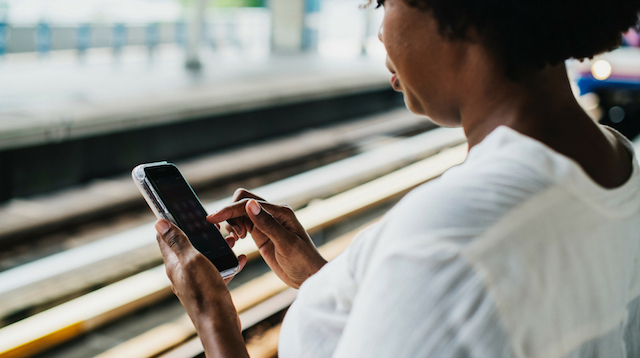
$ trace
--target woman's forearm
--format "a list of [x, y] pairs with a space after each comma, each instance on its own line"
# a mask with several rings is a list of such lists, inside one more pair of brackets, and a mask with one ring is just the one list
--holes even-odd
[[[160, 220], [155, 224], [158, 234], [157, 238], [173, 291], [180, 300], [192, 321], [205, 349], [206, 357], [248, 357], [242, 336], [239, 318], [226, 284], [230, 279], [224, 280], [213, 264], [204, 256], [195, 249], [181, 230], [171, 223], [165, 220]], [[246, 263], [246, 257], [242, 255], [238, 257], [240, 268]]]
[[206, 357], [210, 358], [249, 357], [245, 345], [242, 335], [238, 317], [235, 311], [229, 312], [219, 311], [213, 315], [201, 316], [197, 322], [194, 322], [199, 336], [204, 348]]

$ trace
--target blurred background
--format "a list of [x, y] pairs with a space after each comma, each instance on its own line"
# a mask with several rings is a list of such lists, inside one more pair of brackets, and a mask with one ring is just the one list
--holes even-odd
[[[366, 0], [0, 0], [0, 357], [202, 357], [194, 329], [170, 290], [154, 237], [154, 217], [130, 179], [130, 170], [139, 163], [167, 160], [177, 163], [209, 212], [222, 208], [237, 187], [246, 187], [272, 201], [289, 203], [298, 213], [316, 243], [330, 258], [346, 245], [356, 230], [381, 217], [405, 192], [464, 160], [465, 139], [460, 130], [439, 128], [405, 110], [402, 95], [392, 90], [384, 63], [385, 49], [376, 37], [384, 12], [365, 6]], [[568, 60], [567, 65], [577, 100], [596, 121], [612, 126], [637, 143], [640, 126], [640, 36], [632, 29], [623, 35], [621, 48], [585, 61]], [[249, 256], [251, 262], [230, 284], [252, 357], [273, 357], [276, 353], [279, 322], [296, 293], [278, 285], [248, 239], [234, 249]], [[427, 176], [407, 175], [414, 166]]]
[[[207, 90], [219, 91], [250, 82], [276, 85], [283, 81], [329, 74], [340, 77], [368, 73], [383, 74], [384, 48], [376, 38], [382, 12], [363, 8], [361, 0], [274, 0], [269, 3], [259, 0], [88, 0], [1, 0], [0, 9], [0, 151], [43, 146], [57, 151], [60, 143], [87, 138], [187, 121], [229, 111], [203, 107], [220, 96], [203, 93]], [[193, 146], [178, 153], [166, 151], [150, 156], [128, 147], [128, 159], [118, 158], [111, 148], [89, 149], [91, 144], [81, 145], [84, 158], [72, 164], [77, 169], [61, 168], [57, 162], [52, 169], [51, 157], [27, 164], [28, 153], [21, 152], [19, 161], [0, 153], [0, 162], [12, 172], [0, 175], [0, 202], [13, 198], [33, 195], [121, 172], [138, 162], [148, 161], [156, 157], [175, 159], [234, 144], [234, 138], [217, 138], [213, 135], [201, 149], [191, 137], [182, 138]], [[290, 128], [286, 124], [282, 129], [237, 127], [250, 132], [264, 130], [262, 138], [304, 127], [303, 122]], [[170, 112], [180, 105], [180, 113], [165, 113], [159, 119], [158, 96], [171, 98]], [[151, 137], [144, 135], [140, 138], [120, 141], [121, 145], [144, 146]], [[77, 147], [54, 155], [73, 161]], [[236, 139], [257, 139], [256, 133]], [[197, 92], [199, 99], [189, 98], [189, 91]], [[16, 160], [29, 167], [23, 173]], [[97, 168], [84, 170], [78, 166], [93, 166]], [[374, 87], [385, 83], [380, 77]], [[356, 79], [352, 87], [361, 86]], [[285, 101], [294, 100], [294, 94]]]

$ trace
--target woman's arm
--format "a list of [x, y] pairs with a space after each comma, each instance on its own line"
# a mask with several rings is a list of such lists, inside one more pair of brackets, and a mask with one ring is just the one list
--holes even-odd
[[[240, 321], [226, 284], [230, 279], [225, 282], [216, 268], [210, 261], [194, 248], [182, 231], [166, 220], [159, 220], [156, 224], [157, 238], [165, 264], [167, 274], [172, 284], [172, 289], [185, 308], [196, 329], [205, 349], [205, 353], [208, 358], [219, 357], [248, 357], [241, 331]], [[246, 262], [246, 257], [242, 254], [239, 258], [241, 269]], [[235, 240], [228, 238], [227, 241], [232, 247]]]

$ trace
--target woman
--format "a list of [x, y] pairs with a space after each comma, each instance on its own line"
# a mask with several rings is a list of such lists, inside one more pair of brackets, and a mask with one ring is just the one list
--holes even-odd
[[[250, 232], [266, 262], [285, 283], [300, 290], [281, 326], [280, 357], [640, 357], [640, 179], [638, 164], [629, 142], [616, 132], [594, 123], [573, 99], [563, 60], [590, 56], [617, 47], [621, 33], [638, 22], [639, 1], [508, 1], [378, 0], [386, 12], [379, 36], [387, 50], [393, 88], [403, 92], [408, 109], [444, 126], [463, 126], [470, 149], [466, 162], [410, 193], [375, 225], [361, 233], [345, 252], [329, 264], [322, 258], [289, 208], [266, 202], [241, 189], [232, 204], [207, 218], [211, 223], [228, 222], [230, 245]], [[160, 245], [174, 289], [195, 325], [208, 357], [246, 357], [238, 318], [225, 283], [211, 264], [192, 247], [181, 232], [165, 220], [156, 224]]]

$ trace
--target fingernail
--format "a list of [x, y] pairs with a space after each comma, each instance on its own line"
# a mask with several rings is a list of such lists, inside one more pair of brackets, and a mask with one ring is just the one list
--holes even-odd
[[254, 200], [250, 200], [247, 205], [249, 209], [253, 215], [257, 215], [260, 213], [261, 209], [260, 205]]
[[162, 235], [166, 234], [169, 230], [170, 228], [170, 224], [165, 220], [160, 220], [156, 223], [155, 227], [158, 232]]

